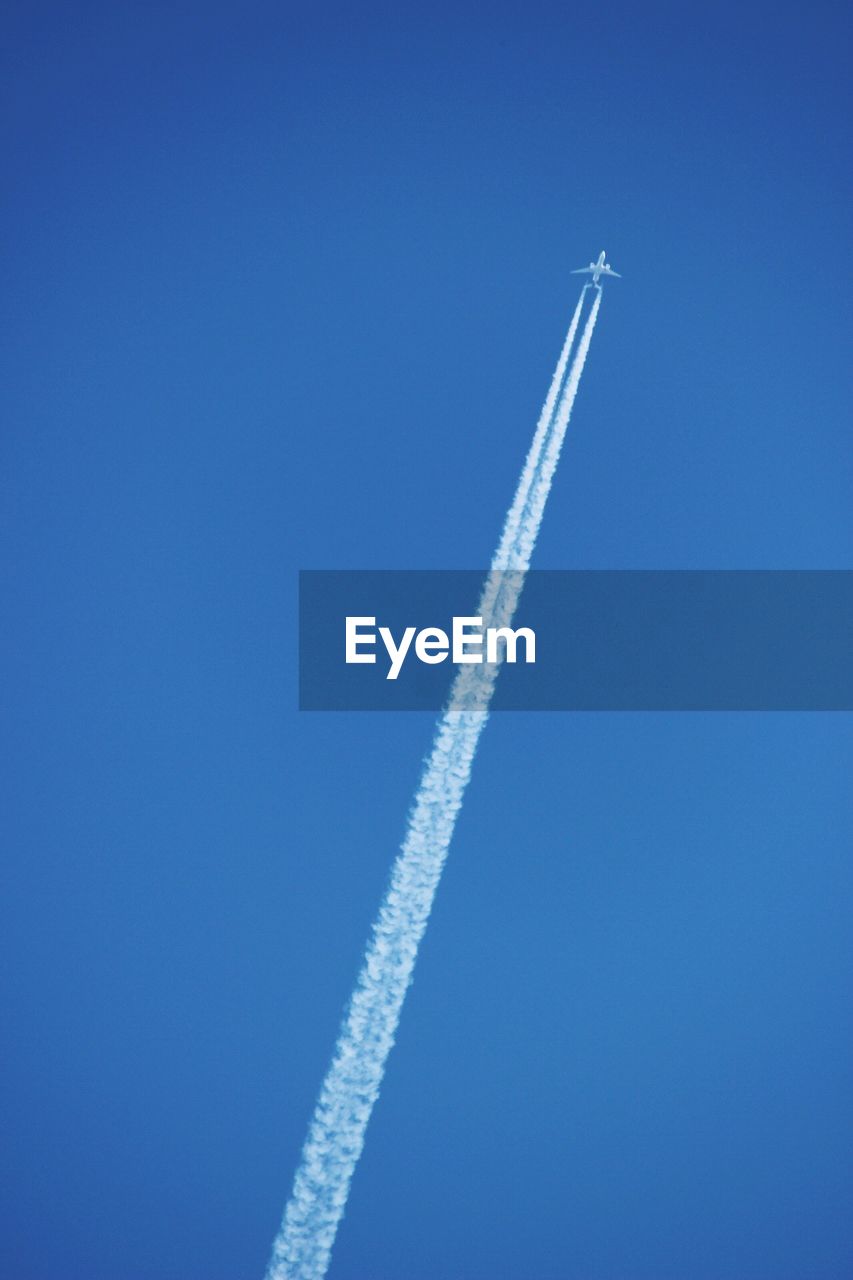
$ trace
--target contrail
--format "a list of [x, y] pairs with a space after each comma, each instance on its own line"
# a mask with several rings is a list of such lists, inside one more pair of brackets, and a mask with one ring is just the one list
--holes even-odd
[[[311, 1122], [301, 1160], [266, 1275], [266, 1280], [322, 1280], [326, 1273], [336, 1232], [344, 1211], [351, 1178], [363, 1146], [366, 1127], [378, 1093], [421, 941], [429, 916], [484, 722], [499, 666], [485, 663], [459, 667], [410, 811], [405, 837], [392, 869], [390, 883], [375, 922], [362, 967]], [[586, 290], [581, 294], [480, 601], [479, 612], [489, 625], [508, 625], [514, 614], [541, 522], [600, 305], [601, 291], [597, 293], [555, 412]]]
[[563, 382], [568, 361], [574, 342], [586, 293], [590, 286], [586, 284], [581, 291], [537, 425], [512, 503], [506, 517], [501, 537], [492, 562], [492, 569], [507, 569], [516, 567], [512, 562], [512, 554], [520, 523], [542, 452], [543, 443], [554, 416], [554, 411]]
[[565, 436], [572, 408], [586, 360], [602, 297], [602, 290], [598, 287], [594, 302], [580, 340], [553, 425], [546, 442], [537, 474], [531, 486], [527, 508], [521, 521], [514, 551], [515, 562], [509, 567], [527, 570], [529, 565]]

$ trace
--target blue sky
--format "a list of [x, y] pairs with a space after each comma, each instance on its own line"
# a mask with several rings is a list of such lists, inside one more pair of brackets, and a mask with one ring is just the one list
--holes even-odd
[[[299, 568], [477, 568], [488, 563], [577, 293], [568, 273], [604, 248], [624, 279], [608, 288], [534, 564], [540, 568], [851, 568], [850, 18], [845, 6], [520, 6], [38, 5], [7, 10], [4, 81], [3, 624], [3, 1137], [0, 1272], [18, 1279], [227, 1280], [261, 1275], [313, 1103], [431, 734], [431, 716], [297, 713], [295, 592]], [[338, 1280], [722, 1280], [839, 1280], [853, 1272], [850, 1214], [851, 724], [849, 715], [505, 715], [488, 726], [329, 1275]]]

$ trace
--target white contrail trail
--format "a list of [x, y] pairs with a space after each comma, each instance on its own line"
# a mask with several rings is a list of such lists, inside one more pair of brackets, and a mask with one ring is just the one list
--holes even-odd
[[557, 400], [562, 387], [569, 356], [573, 346], [586, 293], [590, 286], [586, 284], [581, 291], [539, 419], [511, 506], [506, 517], [501, 537], [492, 562], [492, 569], [504, 569], [517, 567], [511, 563], [511, 555], [521, 519], [527, 502], [531, 484], [541, 456], [543, 443], [552, 421]]
[[[366, 1127], [378, 1093], [408, 987], [488, 710], [498, 666], [484, 663], [459, 667], [447, 706], [438, 723], [434, 740], [409, 816], [406, 834], [369, 942], [362, 967], [313, 1116], [292, 1191], [273, 1250], [265, 1280], [323, 1280], [353, 1173], [363, 1145]], [[515, 611], [544, 510], [598, 312], [602, 293], [597, 293], [555, 415], [554, 409], [580, 316], [585, 290], [581, 295], [552, 384], [479, 605], [485, 625], [508, 625]]]
[[515, 549], [515, 562], [509, 567], [527, 570], [538, 533], [545, 506], [564, 440], [572, 408], [586, 360], [603, 293], [599, 287], [577, 349], [555, 419], [544, 449], [540, 467], [531, 486], [527, 508], [521, 521]]
[[[518, 523], [515, 537], [507, 552], [508, 572], [501, 573], [498, 568], [502, 545], [496, 553], [478, 605], [478, 614], [484, 618], [484, 626], [509, 626], [515, 611], [538, 534], [595, 325], [602, 296], [601, 290], [597, 289], [595, 299], [578, 345], [558, 408], [541, 443], [527, 486], [527, 496]], [[492, 684], [498, 672], [495, 666], [484, 666], [462, 668], [453, 688], [453, 693], [468, 682], [467, 672], [476, 672], [480, 686], [476, 704], [487, 709], [490, 690], [484, 702], [484, 683], [491, 676]], [[572, 323], [576, 328], [577, 310]], [[583, 302], [584, 289], [579, 305]]]

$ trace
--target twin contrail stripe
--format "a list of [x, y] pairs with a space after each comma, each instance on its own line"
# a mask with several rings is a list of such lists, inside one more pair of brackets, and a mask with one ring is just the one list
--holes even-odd
[[520, 524], [518, 537], [514, 549], [514, 559], [510, 567], [524, 570], [528, 568], [564, 440], [570, 416], [589, 349], [603, 293], [598, 289], [573, 360], [560, 403], [542, 453], [541, 461], [528, 498], [528, 506]]
[[[394, 865], [327, 1075], [324, 1080], [265, 1280], [323, 1280], [331, 1251], [399, 1019], [471, 769], [498, 669], [497, 664], [462, 665], [455, 679], [447, 707], [438, 722], [433, 744], [410, 812], [404, 841]], [[480, 601], [480, 613], [494, 625], [510, 625], [538, 532], [601, 301], [598, 291], [561, 394], [564, 377], [580, 319], [586, 288], [581, 294]]]
[[512, 554], [523, 514], [527, 505], [531, 486], [542, 456], [544, 441], [554, 418], [554, 412], [564, 380], [569, 358], [575, 339], [586, 293], [590, 286], [585, 285], [580, 294], [537, 425], [511, 505], [506, 517], [501, 537], [492, 562], [492, 569], [506, 569], [518, 567], [512, 562]]

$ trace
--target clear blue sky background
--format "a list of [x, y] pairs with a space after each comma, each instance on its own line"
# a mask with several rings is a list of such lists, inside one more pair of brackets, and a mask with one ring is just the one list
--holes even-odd
[[[568, 272], [605, 248], [624, 279], [608, 288], [537, 554], [538, 567], [851, 568], [851, 22], [847, 5], [479, 5], [39, 4], [7, 6], [4, 25], [4, 298], [2, 484], [3, 1182], [0, 1275], [19, 1280], [249, 1280], [262, 1274], [312, 1106], [428, 743], [432, 717], [296, 713], [295, 598], [299, 567], [477, 567], [487, 564], [577, 293]], [[851, 1276], [851, 717], [842, 715], [551, 715], [496, 716], [486, 734], [332, 1265], [335, 1280], [839, 1280]]]

